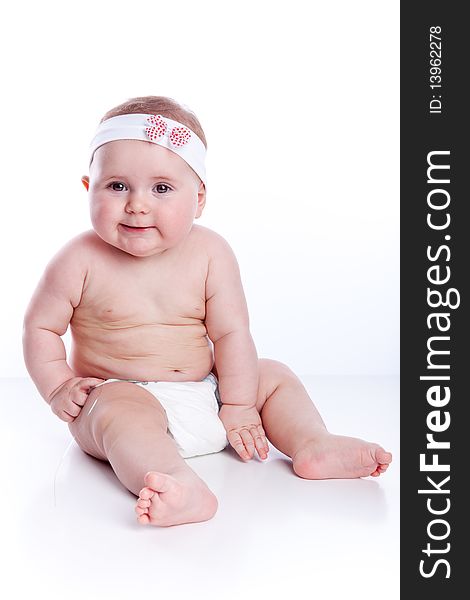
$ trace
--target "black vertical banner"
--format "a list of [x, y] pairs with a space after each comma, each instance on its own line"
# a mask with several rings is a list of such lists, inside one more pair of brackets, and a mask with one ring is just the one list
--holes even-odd
[[467, 543], [469, 500], [464, 491], [469, 481], [470, 420], [466, 417], [470, 396], [466, 380], [470, 375], [469, 287], [470, 267], [470, 195], [466, 183], [470, 169], [468, 103], [467, 97], [470, 50], [469, 22], [464, 16], [465, 3], [430, 1], [401, 3], [401, 358], [401, 594], [403, 598], [459, 598], [468, 594], [467, 581], [470, 577]]

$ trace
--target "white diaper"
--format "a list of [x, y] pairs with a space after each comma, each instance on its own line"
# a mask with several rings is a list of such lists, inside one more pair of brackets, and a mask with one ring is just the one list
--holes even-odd
[[[149, 382], [131, 381], [147, 390], [158, 400], [165, 410], [168, 421], [168, 432], [174, 438], [181, 456], [186, 458], [218, 452], [224, 449], [228, 443], [224, 426], [218, 416], [219, 408], [221, 404], [218, 398], [218, 383], [216, 378], [211, 372], [204, 380], [196, 382]], [[109, 379], [95, 387], [113, 382], [130, 380]]]

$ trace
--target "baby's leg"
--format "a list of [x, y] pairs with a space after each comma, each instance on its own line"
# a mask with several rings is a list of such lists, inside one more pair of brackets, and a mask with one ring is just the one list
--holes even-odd
[[92, 390], [80, 414], [68, 427], [82, 450], [100, 459], [109, 461], [116, 475], [126, 488], [139, 497], [136, 508], [139, 523], [166, 526], [207, 520], [213, 517], [217, 509], [217, 499], [207, 486], [187, 464], [180, 455], [173, 439], [168, 435], [166, 414], [162, 406], [149, 392], [137, 385], [125, 382], [116, 382], [103, 385]]
[[276, 448], [293, 459], [293, 468], [296, 474], [305, 479], [352, 478], [368, 476], [377, 476], [386, 471], [393, 456], [377, 444], [354, 438], [332, 434], [328, 432], [320, 415], [299, 379], [287, 366], [279, 362], [261, 358], [259, 362], [259, 383], [257, 408], [260, 413], [264, 429], [269, 440]]

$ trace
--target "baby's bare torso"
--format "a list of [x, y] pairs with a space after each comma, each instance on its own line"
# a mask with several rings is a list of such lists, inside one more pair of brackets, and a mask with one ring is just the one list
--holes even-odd
[[211, 371], [213, 364], [212, 344], [208, 338], [205, 323], [205, 284], [208, 270], [209, 258], [204, 241], [210, 230], [194, 225], [184, 243], [157, 256], [136, 258], [105, 243], [93, 232], [87, 232], [82, 239], [87, 271], [80, 303], [75, 309], [71, 320], [72, 348], [70, 360], [72, 368], [77, 375], [149, 381], [199, 381]]

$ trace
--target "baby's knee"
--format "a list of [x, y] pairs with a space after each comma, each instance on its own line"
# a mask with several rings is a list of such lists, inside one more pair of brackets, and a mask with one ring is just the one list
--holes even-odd
[[295, 374], [286, 364], [276, 360], [261, 358], [263, 359], [259, 359], [259, 376], [264, 380], [277, 385], [285, 381], [293, 380], [293, 379], [297, 380], [297, 376]]
[[165, 410], [153, 395], [135, 384], [126, 382], [113, 382], [96, 388], [91, 392], [86, 404], [82, 410], [86, 412], [84, 416], [94, 433], [98, 430], [102, 432], [113, 425], [121, 426], [126, 424], [130, 426], [139, 423], [167, 429], [168, 423]]

